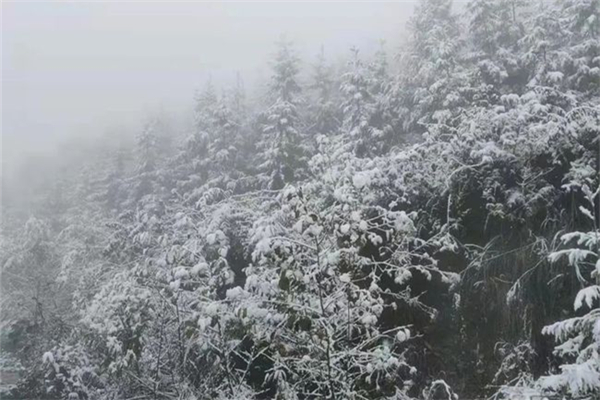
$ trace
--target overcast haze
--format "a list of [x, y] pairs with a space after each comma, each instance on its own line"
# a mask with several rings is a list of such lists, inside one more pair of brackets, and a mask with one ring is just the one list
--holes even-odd
[[2, 4], [2, 153], [0, 177], [0, 400], [65, 400], [390, 400], [527, 399], [600, 400], [600, 0], [423, 0], [384, 2], [216, 2], [149, 0], [66, 0], [13, 2]]
[[276, 40], [282, 34], [293, 40], [305, 62], [313, 60], [322, 43], [331, 59], [345, 53], [353, 44], [368, 52], [385, 38], [389, 52], [393, 53], [401, 38], [401, 32], [414, 6], [412, 2], [315, 3], [266, 3], [131, 2], [75, 3], [6, 2], [2, 5], [3, 93], [2, 127], [5, 160], [26, 148], [30, 150], [45, 147], [66, 135], [83, 135], [116, 125], [137, 123], [145, 113], [161, 108], [171, 112], [181, 112], [190, 107], [194, 90], [204, 84], [210, 76], [218, 84], [232, 82], [238, 70], [248, 86], [261, 77]]

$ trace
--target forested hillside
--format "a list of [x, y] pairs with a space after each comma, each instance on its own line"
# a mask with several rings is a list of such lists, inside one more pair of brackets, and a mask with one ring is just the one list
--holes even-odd
[[160, 116], [149, 118], [137, 132], [108, 135], [86, 145], [72, 143], [54, 160], [52, 178], [4, 189], [0, 251], [2, 301], [0, 370], [17, 372], [20, 380], [1, 395], [7, 399], [444, 399], [505, 398], [540, 393], [575, 399], [600, 399], [600, 4], [598, 0], [527, 1], [521, 0], [472, 0], [459, 13], [449, 0], [421, 0], [407, 28], [407, 44], [400, 49], [382, 47], [373, 57], [351, 48], [342, 67], [314, 48], [315, 59], [299, 59], [292, 43], [282, 39], [274, 45], [268, 89], [259, 96], [247, 96], [242, 83], [223, 88], [207, 83], [194, 100], [194, 128], [188, 131]]

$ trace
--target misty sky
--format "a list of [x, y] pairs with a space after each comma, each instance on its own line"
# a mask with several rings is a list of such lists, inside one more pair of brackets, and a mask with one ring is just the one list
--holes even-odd
[[27, 148], [37, 148], [65, 135], [82, 135], [122, 123], [136, 125], [146, 113], [161, 108], [168, 110], [185, 110], [191, 106], [194, 89], [203, 86], [209, 76], [216, 82], [232, 82], [238, 70], [249, 87], [256, 78], [268, 78], [267, 62], [274, 49], [273, 44], [283, 33], [295, 42], [298, 51], [305, 61], [312, 62], [322, 43], [333, 60], [354, 45], [366, 50], [373, 49], [382, 37], [386, 39], [389, 54], [395, 54], [404, 26], [414, 7], [414, 2], [277, 2], [238, 2], [234, 3], [162, 2], [3, 2], [2, 6], [2, 108], [3, 159]]

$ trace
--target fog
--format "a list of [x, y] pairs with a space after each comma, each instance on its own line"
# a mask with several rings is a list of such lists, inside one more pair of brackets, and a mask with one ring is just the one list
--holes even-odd
[[211, 2], [93, 2], [79, 3], [5, 2], [2, 7], [2, 83], [3, 105], [2, 113], [3, 157], [5, 161], [50, 147], [61, 138], [70, 135], [82, 136], [120, 125], [136, 128], [145, 114], [161, 110], [171, 113], [183, 113], [191, 107], [193, 92], [211, 78], [218, 86], [231, 83], [239, 72], [248, 88], [269, 77], [264, 71], [277, 39], [283, 34], [293, 41], [305, 64], [314, 58], [322, 44], [330, 59], [347, 52], [354, 44], [364, 51], [372, 49], [384, 38], [391, 55], [400, 41], [405, 24], [414, 6], [413, 2], [372, 2], [352, 3], [302, 2], [223, 3]]
[[600, 0], [424, 0], [385, 2], [233, 2], [96, 0], [48, 2], [29, 0], [2, 4], [2, 161], [0, 201], [0, 399], [137, 400], [317, 400], [600, 399]]

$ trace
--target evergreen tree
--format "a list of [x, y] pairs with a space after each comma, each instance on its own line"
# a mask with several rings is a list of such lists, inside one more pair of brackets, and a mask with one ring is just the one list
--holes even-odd
[[591, 229], [587, 231], [574, 231], [562, 235], [561, 241], [567, 248], [551, 253], [549, 257], [551, 261], [556, 262], [564, 258], [568, 259], [568, 267], [575, 269], [575, 275], [581, 286], [574, 299], [573, 308], [578, 315], [545, 327], [543, 332], [548, 335], [552, 335], [560, 345], [556, 346], [554, 352], [562, 361], [558, 371], [540, 379], [538, 383], [544, 392], [577, 398], [589, 396], [593, 397], [600, 395], [600, 231], [598, 227], [598, 211], [597, 207], [600, 188], [593, 192], [587, 184], [596, 181], [592, 176], [584, 177], [583, 186], [579, 187], [579, 181], [569, 185], [570, 190], [580, 189], [584, 196], [585, 201], [580, 210]]
[[217, 102], [213, 116], [214, 122], [213, 130], [209, 135], [208, 139], [209, 143], [208, 148], [208, 154], [212, 159], [209, 163], [208, 167], [218, 176], [227, 172], [231, 172], [237, 162], [242, 145], [241, 130], [241, 120], [240, 116], [234, 114], [234, 107], [243, 107], [234, 96], [233, 100], [227, 96], [223, 95]]
[[373, 127], [369, 123], [374, 110], [373, 103], [373, 97], [369, 90], [369, 83], [367, 70], [359, 57], [357, 48], [351, 48], [352, 58], [350, 65], [350, 70], [344, 75], [341, 90], [344, 96], [342, 107], [344, 119], [343, 124], [344, 130], [355, 143], [355, 150], [357, 155], [362, 156], [368, 156], [374, 153], [375, 148]]
[[567, 36], [566, 46], [569, 57], [566, 63], [565, 76], [571, 87], [585, 93], [596, 93], [600, 85], [600, 2], [596, 0], [569, 0], [562, 3], [561, 18], [561, 25]]
[[369, 65], [368, 69], [369, 79], [369, 92], [372, 94], [374, 103], [372, 114], [370, 118], [370, 123], [373, 128], [373, 140], [377, 142], [377, 153], [380, 154], [390, 149], [395, 144], [399, 143], [404, 139], [398, 135], [398, 118], [396, 93], [394, 93], [387, 54], [384, 41], [382, 41], [379, 48], [376, 52], [373, 60]]
[[381, 41], [380, 45], [377, 51], [375, 52], [373, 61], [369, 64], [370, 86], [370, 92], [377, 96], [384, 94], [387, 89], [387, 85], [389, 84], [390, 76], [388, 57], [385, 47], [385, 41]]
[[133, 201], [138, 201], [144, 196], [153, 192], [157, 188], [156, 185], [158, 154], [157, 142], [156, 121], [152, 119], [145, 124], [143, 129], [137, 138], [136, 160], [137, 164], [136, 169], [136, 181], [133, 196]]
[[231, 89], [231, 100], [233, 113], [236, 115], [236, 119], [240, 125], [245, 118], [247, 110], [246, 98], [246, 94], [243, 80], [240, 73], [238, 71], [236, 74], [236, 82], [235, 86]]
[[118, 213], [123, 205], [123, 203], [126, 199], [125, 186], [125, 177], [126, 149], [119, 147], [113, 155], [113, 162], [109, 173], [106, 178], [105, 187], [105, 206], [110, 211], [115, 211]]
[[336, 92], [335, 84], [332, 71], [332, 67], [327, 63], [323, 46], [318, 54], [313, 73], [313, 82], [310, 87], [314, 94], [313, 106], [311, 108], [311, 122], [310, 133], [315, 134], [331, 134], [336, 132], [340, 124], [340, 118], [339, 113], [334, 104]]
[[397, 85], [404, 86], [396, 91], [404, 94], [399, 108], [404, 129], [407, 133], [421, 132], [434, 124], [445, 133], [453, 126], [454, 120], [465, 100], [461, 92], [466, 80], [460, 68], [460, 56], [459, 51], [461, 44], [460, 33], [457, 19], [452, 10], [452, 0], [421, 0], [409, 22], [410, 41], [403, 56], [404, 79], [399, 81]]
[[304, 161], [304, 150], [300, 142], [303, 128], [299, 108], [301, 102], [300, 97], [300, 87], [298, 82], [299, 60], [295, 54], [290, 42], [283, 40], [278, 43], [277, 51], [272, 64], [273, 73], [269, 89], [269, 96], [272, 103], [264, 114], [264, 124], [262, 128], [262, 137], [259, 145], [262, 162], [260, 167], [269, 177], [269, 187], [280, 190], [286, 183], [292, 182], [302, 176], [302, 165]]
[[211, 130], [214, 122], [213, 117], [218, 98], [211, 78], [209, 79], [202, 91], [197, 92], [195, 96], [194, 115], [195, 126], [196, 132], [207, 132]]

